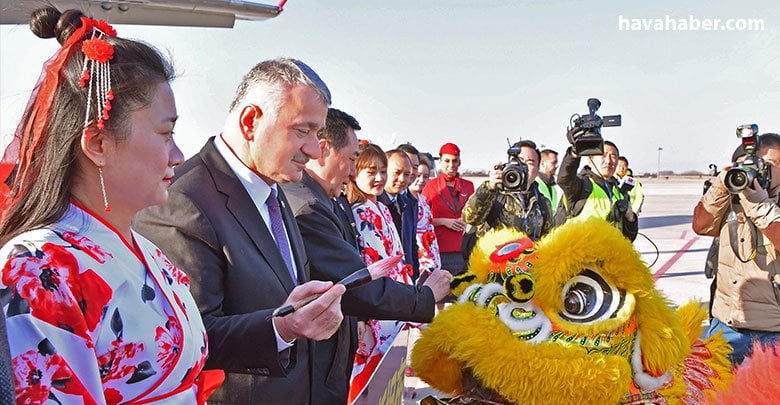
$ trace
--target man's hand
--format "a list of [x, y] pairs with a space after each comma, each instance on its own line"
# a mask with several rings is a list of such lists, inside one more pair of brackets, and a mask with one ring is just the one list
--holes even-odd
[[450, 293], [450, 284], [452, 277], [451, 272], [442, 269], [431, 272], [425, 281], [423, 285], [431, 288], [436, 302], [440, 301]]
[[751, 187], [746, 188], [740, 192], [740, 201], [746, 201], [753, 204], [761, 202], [769, 198], [768, 191], [762, 188], [757, 179], [755, 179]]
[[491, 190], [496, 190], [501, 183], [502, 185], [502, 177], [503, 171], [502, 166], [503, 164], [499, 162], [495, 164], [489, 173], [488, 182], [488, 188]]
[[332, 336], [338, 329], [343, 319], [343, 315], [341, 311], [341, 296], [346, 290], [343, 285], [335, 285], [331, 282], [315, 281], [310, 281], [296, 287], [289, 296], [282, 306], [291, 304], [316, 294], [322, 294], [321, 296], [286, 317], [277, 317], [272, 319], [277, 332], [281, 338], [288, 342], [300, 337], [315, 340], [323, 340]]
[[634, 222], [636, 218], [631, 206], [629, 204], [628, 207], [625, 213], [624, 218], [629, 222]]

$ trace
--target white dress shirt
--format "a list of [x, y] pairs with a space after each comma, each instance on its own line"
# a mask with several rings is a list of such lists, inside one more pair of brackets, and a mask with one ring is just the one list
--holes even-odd
[[[257, 210], [260, 214], [271, 236], [275, 238], [273, 234], [271, 225], [270, 218], [266, 201], [270, 194], [272, 189], [277, 190], [277, 184], [269, 185], [260, 177], [242, 163], [225, 142], [220, 135], [215, 137], [214, 142], [215, 147], [239, 180], [251, 198]], [[275, 322], [273, 326], [276, 338], [278, 351], [282, 351], [293, 346], [294, 341], [288, 342], [281, 338], [276, 329]], [[287, 238], [287, 244], [290, 248], [290, 254], [293, 273], [297, 275], [297, 266], [295, 262], [287, 230], [285, 225], [285, 235]], [[297, 279], [293, 282], [297, 285]]]

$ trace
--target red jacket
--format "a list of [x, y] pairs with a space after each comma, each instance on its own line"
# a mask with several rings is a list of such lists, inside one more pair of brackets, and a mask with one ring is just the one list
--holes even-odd
[[[444, 176], [440, 175], [428, 182], [422, 193], [430, 204], [433, 218], [461, 218], [462, 210], [470, 196], [474, 193], [474, 186], [472, 182], [459, 176], [456, 180], [454, 186], [454, 192], [457, 192], [458, 198], [456, 201], [449, 191]], [[435, 227], [435, 231], [439, 244], [441, 253], [452, 252], [460, 252], [463, 234], [440, 225]]]

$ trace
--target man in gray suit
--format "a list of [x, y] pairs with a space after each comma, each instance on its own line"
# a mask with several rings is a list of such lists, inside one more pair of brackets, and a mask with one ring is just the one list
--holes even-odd
[[[328, 88], [311, 68], [298, 60], [284, 58], [259, 63], [245, 76], [234, 98], [222, 134], [208, 140], [202, 150], [179, 167], [166, 204], [145, 210], [138, 216], [135, 228], [159, 246], [174, 263], [188, 273], [192, 283], [192, 290], [208, 332], [210, 354], [205, 368], [222, 368], [226, 373], [226, 383], [209, 398], [209, 404], [306, 404], [311, 402], [312, 353], [310, 340], [327, 339], [337, 330], [343, 318], [340, 309], [340, 297], [345, 288], [320, 281], [309, 282], [309, 265], [299, 230], [278, 183], [300, 180], [306, 161], [319, 156], [317, 134], [323, 130], [330, 97]], [[316, 293], [324, 294], [289, 317], [275, 318], [270, 317], [272, 309]]]
[[[339, 197], [350, 178], [355, 175], [355, 160], [358, 154], [358, 141], [355, 132], [361, 127], [355, 118], [339, 110], [329, 109], [325, 132], [320, 135], [319, 145], [321, 149], [320, 158], [308, 162], [301, 183], [285, 183], [283, 187], [302, 234], [308, 257], [311, 261], [311, 274], [314, 279], [337, 281], [364, 265], [356, 243], [356, 237], [353, 227], [355, 222], [349, 205]], [[435, 303], [449, 293], [450, 273], [445, 270], [437, 270], [418, 286], [403, 284], [388, 278], [382, 278], [348, 292], [343, 296], [342, 309], [346, 317], [339, 331], [329, 339], [316, 343], [316, 358], [314, 369], [313, 401], [318, 404], [346, 404], [350, 378], [358, 341], [357, 332], [357, 319], [380, 319], [420, 322], [429, 322], [433, 319]]]

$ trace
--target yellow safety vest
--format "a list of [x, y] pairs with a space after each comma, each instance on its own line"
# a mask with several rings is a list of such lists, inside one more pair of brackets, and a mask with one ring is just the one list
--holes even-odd
[[553, 213], [557, 210], [558, 205], [560, 196], [558, 192], [558, 188], [557, 184], [550, 188], [540, 177], [536, 177], [535, 181], [537, 182], [539, 191], [550, 201]]
[[[589, 179], [592, 185], [592, 190], [585, 203], [580, 213], [574, 217], [569, 219], [574, 221], [581, 222], [589, 218], [594, 217], [600, 218], [606, 220], [611, 213], [613, 204], [616, 201], [626, 199], [615, 185], [609, 184], [612, 196], [611, 196], [600, 186], [592, 179]], [[614, 225], [622, 228], [622, 218]]]

